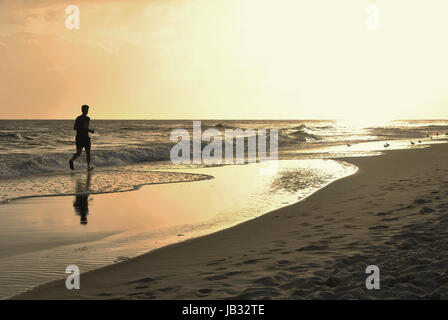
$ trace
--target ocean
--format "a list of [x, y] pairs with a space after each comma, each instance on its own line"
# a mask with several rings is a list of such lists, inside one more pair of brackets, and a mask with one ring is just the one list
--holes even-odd
[[[220, 121], [206, 120], [202, 122], [202, 131], [214, 127], [223, 132], [223, 128], [260, 129], [278, 129], [279, 159], [320, 159], [343, 156], [359, 156], [376, 154], [385, 149], [384, 144], [389, 143], [389, 149], [397, 149], [422, 146], [441, 141], [448, 133], [448, 120], [423, 120], [393, 121], [377, 126], [354, 126], [350, 123], [341, 121], [285, 120], [270, 121], [254, 120], [241, 121], [235, 120]], [[67, 186], [68, 160], [75, 151], [73, 120], [0, 120], [0, 177], [3, 181], [0, 187], [0, 202], [27, 197], [72, 194], [74, 189]], [[185, 129], [192, 132], [192, 120], [97, 120], [93, 119], [90, 126], [96, 130], [91, 136], [92, 142], [92, 162], [96, 169], [102, 169], [104, 176], [101, 183], [97, 183], [94, 193], [101, 193], [131, 190], [145, 184], [179, 181], [189, 181], [191, 176], [179, 175], [168, 177], [153, 176], [144, 178], [135, 176], [134, 171], [143, 165], [145, 169], [157, 169], [180, 168], [170, 163], [170, 150], [174, 144], [170, 140], [170, 134], [175, 129]], [[75, 161], [77, 169], [85, 168], [84, 154]], [[121, 179], [111, 179], [119, 173]], [[410, 140], [414, 140], [415, 145], [411, 145]]]

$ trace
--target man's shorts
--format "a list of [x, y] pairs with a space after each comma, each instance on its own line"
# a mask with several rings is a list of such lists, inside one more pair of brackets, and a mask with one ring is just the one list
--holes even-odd
[[78, 137], [77, 135], [76, 140], [76, 147], [78, 152], [82, 151], [82, 150], [84, 147], [86, 151], [90, 151], [91, 145], [90, 137]]

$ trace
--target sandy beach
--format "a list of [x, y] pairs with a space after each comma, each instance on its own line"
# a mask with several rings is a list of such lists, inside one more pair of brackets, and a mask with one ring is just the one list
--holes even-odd
[[[446, 161], [448, 145], [435, 145], [428, 148], [411, 150], [392, 150], [381, 156], [339, 159], [354, 164], [359, 168], [356, 174], [334, 182], [302, 201], [271, 212], [228, 229], [161, 248], [135, 258], [81, 275], [81, 289], [69, 291], [65, 287], [65, 280], [54, 281], [13, 298], [16, 299], [305, 299], [448, 298], [447, 251], [448, 242], [444, 233], [448, 225], [447, 208], [448, 165]], [[381, 289], [368, 291], [365, 286], [367, 265], [376, 265], [380, 268]]]
[[[0, 255], [0, 300], [143, 300], [173, 312], [175, 304], [189, 304], [188, 300], [231, 307], [242, 300], [258, 301], [272, 299], [279, 308], [266, 310], [266, 315], [283, 313], [284, 300], [293, 300], [291, 314], [301, 314], [296, 300], [343, 300], [448, 299], [448, 70], [446, 37], [448, 1], [319, 1], [196, 0], [176, 1], [103, 0], [99, 1], [26, 1], [0, 0]], [[227, 309], [229, 315], [250, 314], [244, 310]], [[195, 315], [191, 308], [181, 316]], [[251, 319], [265, 314], [251, 312]], [[162, 300], [182, 300], [165, 304]]]

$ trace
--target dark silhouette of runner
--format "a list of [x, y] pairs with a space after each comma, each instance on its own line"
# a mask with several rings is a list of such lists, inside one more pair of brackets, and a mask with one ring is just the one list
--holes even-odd
[[89, 105], [83, 105], [81, 109], [82, 109], [82, 115], [78, 116], [75, 121], [74, 128], [77, 131], [76, 136], [76, 147], [77, 151], [69, 161], [70, 169], [74, 171], [74, 160], [80, 156], [83, 148], [85, 149], [86, 153], [86, 157], [88, 168], [88, 170], [92, 170], [94, 168], [90, 166], [90, 159], [91, 159], [90, 155], [91, 143], [89, 133], [94, 133], [94, 130], [89, 129], [90, 118], [87, 116], [89, 109]]

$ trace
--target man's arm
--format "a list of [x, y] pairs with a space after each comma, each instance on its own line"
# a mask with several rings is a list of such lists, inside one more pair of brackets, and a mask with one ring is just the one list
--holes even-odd
[[72, 129], [77, 130], [79, 129], [79, 122], [77, 117], [74, 124], [74, 128]]
[[88, 118], [87, 123], [87, 131], [93, 134], [94, 132], [94, 130], [89, 128], [90, 122], [90, 118]]

